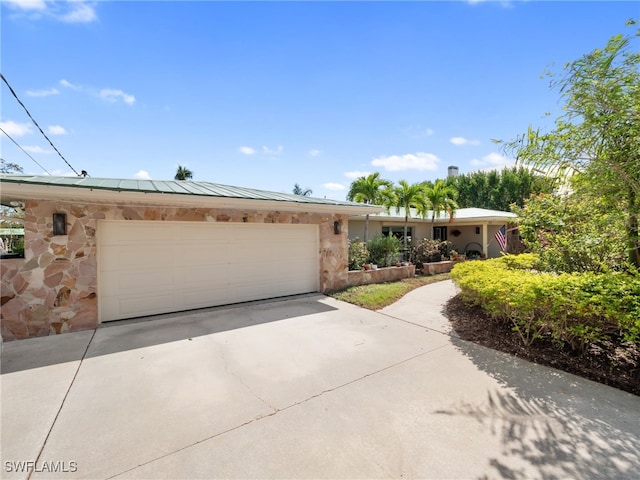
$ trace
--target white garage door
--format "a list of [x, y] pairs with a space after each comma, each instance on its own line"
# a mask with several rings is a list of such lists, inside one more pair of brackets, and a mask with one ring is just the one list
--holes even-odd
[[100, 221], [98, 225], [98, 282], [100, 321], [105, 321], [276, 297], [318, 291], [319, 277], [318, 226], [314, 225], [184, 222], [138, 221]]

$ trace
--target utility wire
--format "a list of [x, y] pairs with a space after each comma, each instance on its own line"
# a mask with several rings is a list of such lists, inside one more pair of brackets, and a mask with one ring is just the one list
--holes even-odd
[[[60, 157], [71, 169], [76, 175], [81, 176], [73, 167], [58, 150], [52, 142], [47, 136], [44, 132], [40, 126], [32, 116], [26, 107], [19, 98], [3, 74], [0, 73], [0, 76], [9, 89], [11, 93], [17, 101], [22, 107], [25, 111], [29, 117], [39, 130], [44, 137], [55, 151]], [[24, 151], [13, 139], [11, 140]], [[3, 129], [3, 133], [10, 138], [7, 134]], [[32, 159], [34, 158], [27, 153]]]
[[6, 132], [0, 126], [0, 130], [5, 135], [32, 160], [43, 170], [48, 174], [51, 175], [51, 173], [49, 172], [39, 163], [21, 146]]

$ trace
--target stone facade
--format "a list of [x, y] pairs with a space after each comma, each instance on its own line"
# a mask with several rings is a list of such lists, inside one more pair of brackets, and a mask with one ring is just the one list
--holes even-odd
[[[213, 222], [239, 222], [299, 224], [319, 224], [319, 283], [322, 293], [346, 287], [348, 280], [347, 216], [317, 213], [297, 213], [282, 211], [137, 206], [125, 205], [98, 205], [45, 201], [27, 201], [25, 207], [25, 259], [5, 259], [1, 263], [1, 305], [0, 316], [3, 340], [10, 340], [49, 335], [95, 328], [98, 322], [97, 273], [97, 238], [98, 220], [190, 221]], [[52, 213], [67, 213], [67, 236], [53, 236], [52, 228]], [[342, 234], [334, 234], [334, 220], [343, 224]]]

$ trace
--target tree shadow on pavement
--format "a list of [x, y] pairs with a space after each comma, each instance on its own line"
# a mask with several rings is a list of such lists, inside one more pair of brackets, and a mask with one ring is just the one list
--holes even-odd
[[489, 374], [506, 388], [487, 392], [487, 399], [482, 404], [465, 402], [436, 413], [447, 415], [465, 415], [478, 422], [499, 438], [503, 454], [498, 458], [489, 458], [489, 466], [496, 472], [478, 478], [528, 479], [533, 478], [547, 479], [568, 478], [593, 479], [623, 479], [638, 478], [640, 469], [640, 397], [549, 368], [533, 364], [524, 360], [471, 343], [452, 336], [452, 344], [481, 370]]

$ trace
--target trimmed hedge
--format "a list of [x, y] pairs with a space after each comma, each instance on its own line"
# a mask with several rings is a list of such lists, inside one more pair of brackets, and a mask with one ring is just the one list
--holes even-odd
[[521, 254], [483, 261], [470, 261], [457, 264], [451, 272], [452, 279], [460, 286], [463, 301], [469, 305], [476, 305], [494, 318], [509, 323], [527, 346], [539, 338], [550, 338], [558, 344], [583, 351], [590, 343], [615, 338], [640, 344], [640, 276], [620, 272], [599, 274], [591, 273], [543, 273], [534, 269], [538, 260], [535, 254]]

